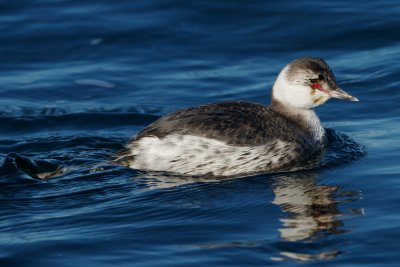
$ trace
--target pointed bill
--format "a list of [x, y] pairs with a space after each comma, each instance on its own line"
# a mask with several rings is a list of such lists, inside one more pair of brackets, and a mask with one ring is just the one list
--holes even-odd
[[334, 90], [330, 91], [330, 93], [331, 97], [339, 99], [347, 100], [352, 101], [359, 101], [358, 98], [355, 97], [351, 95], [339, 88], [335, 88], [337, 89], [333, 91]]

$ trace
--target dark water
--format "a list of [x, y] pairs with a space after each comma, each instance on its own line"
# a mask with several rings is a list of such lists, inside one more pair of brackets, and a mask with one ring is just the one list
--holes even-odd
[[[0, 169], [0, 266], [289, 266], [305, 265], [320, 266], [395, 266], [399, 264], [400, 179], [399, 150], [400, 96], [398, 88], [400, 84], [400, 6], [398, 1], [352, 1], [345, 3], [330, 1], [133, 1], [32, 1], [0, 1], [0, 150], [2, 161]], [[268, 103], [272, 84], [280, 69], [291, 60], [304, 55], [324, 57], [334, 70], [342, 87], [362, 100], [358, 103], [331, 101], [317, 110], [325, 126], [336, 130], [330, 132], [331, 144], [322, 161], [313, 168], [295, 172], [261, 175], [225, 180], [197, 180], [149, 174], [112, 165], [108, 160], [137, 131], [163, 114], [184, 107], [210, 102], [239, 99]], [[47, 180], [33, 178], [36, 167], [52, 172], [60, 164], [69, 170]]]

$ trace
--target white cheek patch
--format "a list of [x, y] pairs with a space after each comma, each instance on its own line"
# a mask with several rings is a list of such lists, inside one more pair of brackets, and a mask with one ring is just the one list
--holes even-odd
[[310, 108], [314, 107], [314, 103], [311, 95], [310, 94], [311, 90], [312, 90], [310, 86], [305, 85], [298, 82], [289, 82], [287, 78], [287, 70], [288, 69], [284, 68], [278, 77], [274, 85], [273, 90], [273, 97], [281, 102], [297, 108]]
[[148, 137], [142, 138], [130, 144], [129, 148], [131, 151], [132, 160], [129, 165], [131, 168], [152, 171], [165, 171], [169, 172], [195, 176], [200, 175], [229, 176], [274, 170], [291, 163], [299, 157], [298, 152], [295, 152], [296, 145], [279, 140], [275, 140], [265, 145], [249, 147], [245, 146], [233, 146], [217, 140], [195, 136], [174, 134], [161, 139], [154, 137]]

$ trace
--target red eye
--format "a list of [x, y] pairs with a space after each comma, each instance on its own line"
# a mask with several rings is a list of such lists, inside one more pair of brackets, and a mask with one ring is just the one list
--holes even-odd
[[314, 83], [310, 86], [314, 89], [321, 89], [321, 85], [317, 82], [318, 83]]

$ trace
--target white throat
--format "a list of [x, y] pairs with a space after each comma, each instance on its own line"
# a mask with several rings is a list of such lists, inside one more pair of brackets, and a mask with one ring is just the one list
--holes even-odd
[[279, 103], [279, 107], [277, 111], [287, 118], [289, 118], [297, 124], [303, 129], [310, 133], [315, 141], [318, 142], [323, 141], [325, 135], [325, 131], [320, 122], [319, 118], [313, 110], [315, 104], [310, 96], [310, 89], [296, 81], [289, 82], [287, 75], [288, 66], [286, 66], [280, 73], [273, 87], [272, 99], [272, 103]]
[[273, 87], [273, 98], [284, 104], [303, 109], [310, 109], [326, 102], [330, 97], [329, 95], [319, 90], [312, 89], [306, 80], [311, 77], [315, 77], [315, 73], [314, 75], [308, 71], [304, 71], [303, 69], [301, 73], [294, 73], [291, 71], [289, 76], [289, 71], [290, 65], [283, 68], [283, 69], [278, 76]]

